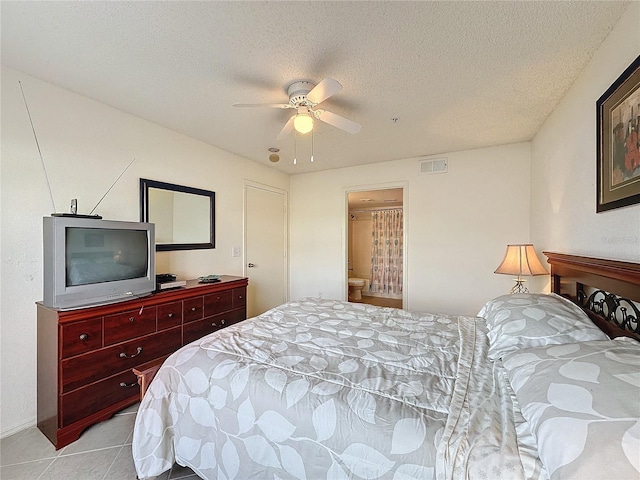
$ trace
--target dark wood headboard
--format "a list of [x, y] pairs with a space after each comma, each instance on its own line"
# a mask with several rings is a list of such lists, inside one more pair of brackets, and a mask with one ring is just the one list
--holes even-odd
[[636, 263], [549, 252], [543, 252], [547, 257], [551, 267], [552, 292], [569, 298], [583, 308], [597, 325], [611, 337], [624, 335], [640, 340], [640, 311], [638, 305], [640, 301], [640, 264]]

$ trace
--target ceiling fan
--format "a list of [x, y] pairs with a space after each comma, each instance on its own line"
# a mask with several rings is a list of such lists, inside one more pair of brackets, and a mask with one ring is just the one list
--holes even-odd
[[330, 78], [325, 78], [316, 85], [307, 81], [295, 81], [288, 86], [287, 91], [289, 98], [289, 103], [275, 104], [233, 104], [237, 107], [266, 107], [286, 109], [294, 109], [298, 112], [291, 116], [278, 135], [277, 140], [282, 139], [294, 129], [301, 134], [310, 132], [313, 128], [314, 118], [352, 134], [358, 133], [361, 129], [361, 125], [348, 119], [324, 109], [316, 108], [319, 104], [340, 91], [344, 87], [337, 81]]

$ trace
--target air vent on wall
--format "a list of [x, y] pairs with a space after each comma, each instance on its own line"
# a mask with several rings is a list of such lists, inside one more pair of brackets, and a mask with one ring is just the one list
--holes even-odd
[[422, 160], [419, 162], [420, 168], [420, 174], [447, 173], [448, 169], [448, 162], [447, 158], [435, 158], [437, 159]]

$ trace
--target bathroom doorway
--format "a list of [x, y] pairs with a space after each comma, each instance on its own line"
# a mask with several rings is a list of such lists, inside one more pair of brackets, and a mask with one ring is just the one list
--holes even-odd
[[404, 276], [404, 227], [403, 188], [385, 188], [347, 192], [348, 211], [347, 246], [347, 257], [348, 297], [349, 301], [398, 308], [403, 308]]

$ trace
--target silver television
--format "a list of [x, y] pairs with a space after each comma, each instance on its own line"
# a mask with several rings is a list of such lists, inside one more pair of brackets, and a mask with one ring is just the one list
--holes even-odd
[[66, 310], [118, 302], [140, 297], [149, 294], [156, 288], [155, 269], [155, 225], [150, 223], [111, 221], [99, 219], [68, 216], [43, 217], [44, 289], [43, 304], [48, 307]]

